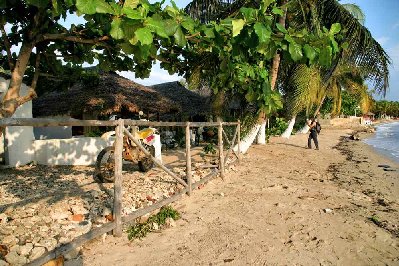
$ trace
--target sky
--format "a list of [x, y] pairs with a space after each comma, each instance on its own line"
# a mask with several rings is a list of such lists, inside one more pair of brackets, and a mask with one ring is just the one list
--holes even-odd
[[[171, 75], [165, 70], [161, 69], [159, 63], [158, 63], [153, 66], [153, 67], [151, 72], [149, 78], [143, 79], [135, 78], [135, 76], [133, 72], [119, 72], [119, 74], [140, 84], [148, 86], [151, 85], [168, 82], [181, 80], [183, 77], [178, 76], [177, 74]], [[175, 0], [176, 5], [180, 8], [183, 8], [187, 6], [191, 1], [189, 0]], [[170, 5], [170, 4], [169, 0], [167, 0], [166, 2], [165, 0], [165, 5]], [[150, 2], [157, 2], [153, 0], [152, 1], [150, 0]]]
[[[392, 61], [392, 63], [389, 69], [390, 70], [389, 87], [386, 96], [386, 100], [399, 101], [399, 0], [344, 0], [340, 3], [352, 3], [357, 5], [362, 9], [365, 14], [365, 27], [367, 27], [371, 33], [374, 39], [378, 41], [387, 53]], [[381, 96], [374, 96], [377, 100], [381, 99]]]
[[[341, 3], [352, 3], [357, 5], [364, 11], [366, 19], [364, 24], [369, 30], [374, 38], [380, 43], [391, 59], [392, 63], [389, 69], [390, 70], [389, 87], [385, 99], [392, 101], [399, 101], [399, 0], [342, 0]], [[151, 85], [164, 82], [180, 80], [182, 77], [175, 75], [171, 76], [165, 71], [160, 68], [159, 64], [155, 64], [153, 68], [150, 77], [146, 79], [134, 79], [134, 73], [121, 72], [121, 74], [126, 77], [144, 85]], [[178, 0], [174, 2], [180, 7], [183, 8], [191, 1], [187, 0]], [[384, 99], [382, 95], [373, 95], [377, 100]], [[370, 89], [372, 89], [372, 84], [370, 84]]]

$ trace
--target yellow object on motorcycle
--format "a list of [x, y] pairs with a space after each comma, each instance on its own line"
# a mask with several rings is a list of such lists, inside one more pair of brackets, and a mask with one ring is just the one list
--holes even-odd
[[155, 133], [155, 129], [151, 128], [146, 128], [144, 129], [143, 129], [139, 131], [137, 131], [135, 137], [139, 139], [144, 139], [151, 135]]

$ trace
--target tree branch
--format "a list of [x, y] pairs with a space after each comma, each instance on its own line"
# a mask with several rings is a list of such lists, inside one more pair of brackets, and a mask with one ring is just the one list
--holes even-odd
[[43, 41], [44, 41], [64, 40], [78, 43], [91, 44], [100, 44], [106, 46], [108, 46], [102, 41], [106, 41], [110, 39], [109, 36], [103, 36], [99, 38], [90, 39], [86, 39], [78, 36], [69, 35], [67, 34], [62, 33], [58, 34], [44, 34], [38, 37], [36, 43]]
[[2, 24], [0, 29], [4, 39], [4, 44], [6, 49], [8, 61], [9, 67], [11, 72], [13, 70], [14, 66], [14, 64], [12, 60], [11, 47], [7, 34], [4, 27], [4, 24]]
[[30, 88], [36, 95], [35, 89], [36, 91], [37, 82], [39, 77], [40, 71], [40, 62], [41, 52], [38, 48], [37, 51], [35, 63], [35, 71], [32, 82]]

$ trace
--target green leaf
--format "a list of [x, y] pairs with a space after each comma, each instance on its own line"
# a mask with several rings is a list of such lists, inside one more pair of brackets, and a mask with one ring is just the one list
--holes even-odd
[[331, 43], [333, 47], [333, 53], [335, 53], [339, 51], [339, 46], [337, 42], [333, 39], [332, 38]]
[[285, 34], [284, 39], [288, 41], [290, 43], [296, 42], [295, 41], [289, 34]]
[[275, 53], [278, 50], [272, 42], [267, 43], [269, 44], [264, 43], [259, 45], [257, 49], [257, 52], [261, 54], [263, 54], [266, 59], [270, 59], [274, 57]]
[[267, 43], [270, 41], [271, 35], [271, 29], [266, 27], [261, 23], [257, 22], [254, 26], [255, 33], [257, 34], [260, 43]]
[[124, 19], [122, 22], [121, 27], [125, 36], [123, 37], [126, 39], [131, 39], [135, 36], [135, 32], [138, 28], [142, 27], [142, 24], [138, 21], [134, 20]]
[[289, 32], [285, 29], [284, 25], [283, 27], [280, 23], [277, 23], [276, 26], [279, 31], [283, 33], [287, 33]]
[[119, 39], [123, 39], [124, 37], [124, 33], [121, 26], [121, 22], [122, 22], [120, 18], [117, 18], [112, 21], [111, 26], [110, 34], [113, 38], [118, 40]]
[[323, 47], [320, 52], [319, 57], [319, 61], [320, 65], [325, 66], [327, 67], [331, 65], [332, 55], [332, 48], [330, 47]]
[[48, 0], [28, 0], [26, 1], [28, 5], [32, 5], [37, 7], [40, 8], [46, 8], [49, 2]]
[[205, 28], [204, 33], [206, 36], [206, 37], [211, 39], [215, 38], [215, 36], [214, 29], [212, 28]]
[[62, 12], [62, 3], [60, 3], [60, 0], [52, 0], [52, 7], [53, 5], [52, 15], [53, 19], [55, 16], [59, 16]]
[[332, 25], [329, 32], [330, 32], [330, 34], [334, 35], [340, 32], [341, 31], [341, 27], [340, 23], [336, 23], [332, 24]]
[[151, 32], [150, 29], [146, 28], [141, 28], [135, 31], [135, 37], [136, 35], [138, 42], [139, 40], [142, 45], [148, 45], [152, 43], [153, 41], [153, 37]]
[[256, 100], [257, 98], [257, 96], [255, 92], [251, 89], [249, 89], [245, 96], [245, 97], [248, 102], [252, 102]]
[[122, 13], [126, 15], [128, 18], [137, 20], [142, 19], [143, 19], [142, 13], [141, 11], [137, 9], [133, 9], [128, 7], [124, 7], [122, 10]]
[[175, 18], [179, 13], [178, 9], [175, 8], [170, 6], [168, 6], [163, 10], [166, 11], [169, 16], [173, 18]]
[[314, 48], [307, 44], [305, 44], [303, 48], [305, 55], [309, 60], [312, 63], [314, 60], [316, 58], [317, 54]]
[[140, 2], [139, 0], [125, 0], [125, 2], [123, 6], [125, 9], [125, 7], [128, 8], [135, 9], [137, 7]]
[[272, 9], [272, 13], [278, 15], [283, 16], [284, 14], [283, 10], [279, 8], [275, 7]]
[[179, 26], [175, 20], [170, 19], [168, 20], [164, 20], [165, 32], [168, 36], [172, 36], [176, 33], [177, 29]]
[[175, 41], [175, 42], [178, 46], [183, 47], [185, 46], [187, 42], [185, 38], [185, 36], [180, 26], [179, 26], [176, 31], [174, 35]]
[[133, 54], [135, 51], [135, 47], [129, 43], [122, 43], [120, 46], [123, 52], [127, 54]]
[[166, 38], [168, 38], [168, 35], [165, 30], [165, 26], [161, 18], [159, 18], [154, 16], [152, 17], [147, 18], [144, 24], [146, 26], [153, 32], [154, 32], [161, 37]]
[[191, 19], [186, 19], [182, 21], [181, 25], [187, 30], [191, 33], [195, 32], [194, 31], [194, 25], [195, 27], [194, 21], [190, 18]]
[[302, 59], [303, 55], [302, 53], [302, 49], [301, 45], [294, 42], [291, 42], [289, 45], [289, 52], [291, 56], [291, 57], [294, 61], [298, 61], [298, 60]]
[[245, 24], [245, 21], [242, 19], [238, 19], [236, 20], [232, 20], [233, 32], [233, 37], [237, 36], [238, 35], [239, 35]]
[[91, 15], [96, 13], [96, 1], [94, 0], [76, 0], [76, 6], [79, 11], [84, 14], [87, 14]]
[[257, 16], [257, 10], [256, 10], [252, 8], [247, 8], [243, 7], [239, 9], [241, 10], [240, 11], [244, 17], [247, 22], [252, 22], [250, 21], [256, 20]]
[[96, 0], [96, 11], [97, 13], [108, 14], [114, 14], [114, 11], [112, 7], [107, 3], [102, 0]]

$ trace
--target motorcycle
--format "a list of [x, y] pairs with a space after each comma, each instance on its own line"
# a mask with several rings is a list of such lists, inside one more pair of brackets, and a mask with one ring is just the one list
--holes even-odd
[[[123, 160], [135, 163], [137, 163], [140, 171], [145, 172], [149, 171], [154, 165], [154, 163], [151, 158], [144, 153], [128, 136], [123, 136], [123, 151], [122, 156]], [[96, 175], [101, 182], [114, 182], [114, 164], [115, 142], [114, 145], [105, 148], [98, 154], [96, 162]], [[143, 145], [145, 149], [149, 151], [152, 156], [155, 157], [156, 149], [156, 139], [159, 139], [159, 134], [156, 134], [156, 129], [152, 128], [147, 128], [140, 130], [136, 127], [134, 127], [129, 130], [136, 139]], [[102, 138], [108, 138], [116, 133], [112, 131], [103, 134]]]

